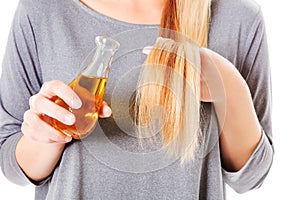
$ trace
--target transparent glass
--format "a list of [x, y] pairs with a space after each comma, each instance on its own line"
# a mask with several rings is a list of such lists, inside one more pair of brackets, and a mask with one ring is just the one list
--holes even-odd
[[57, 120], [48, 116], [44, 116], [44, 120], [62, 133], [75, 139], [81, 139], [85, 137], [91, 133], [94, 129], [98, 120], [99, 110], [101, 105], [103, 101], [106, 84], [111, 63], [114, 54], [118, 49], [120, 45], [118, 42], [110, 38], [103, 36], [97, 36], [95, 40], [97, 46], [96, 51], [92, 59], [89, 63], [76, 78], [73, 79], [69, 85], [76, 93], [80, 98], [82, 102], [81, 108], [77, 109], [73, 109], [68, 106], [63, 100], [57, 97], [54, 101], [57, 104], [67, 109], [75, 115], [76, 119], [75, 123], [72, 126], [64, 124]]

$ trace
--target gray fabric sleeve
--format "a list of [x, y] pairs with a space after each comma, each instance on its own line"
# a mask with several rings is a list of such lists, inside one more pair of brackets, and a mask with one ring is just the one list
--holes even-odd
[[243, 193], [256, 188], [260, 187], [268, 173], [269, 170], [272, 163], [273, 155], [273, 150], [270, 146], [267, 136], [264, 133], [257, 147], [250, 157], [245, 165], [237, 172], [229, 172], [223, 169], [223, 174], [225, 182], [232, 187], [235, 191], [239, 193]]
[[27, 13], [23, 4], [21, 0], [17, 8], [11, 29], [2, 65], [2, 69], [0, 91], [0, 160], [1, 168], [5, 176], [11, 181], [22, 186], [30, 182], [16, 162], [15, 153], [16, 144], [22, 135], [21, 131], [21, 127], [24, 112], [29, 108], [28, 99], [34, 94], [38, 92], [41, 84], [39, 68], [38, 54], [36, 48], [34, 36], [34, 32], [32, 28], [30, 18]]
[[271, 101], [271, 77], [270, 73], [268, 49], [264, 21], [261, 11], [260, 9], [253, 23], [248, 32], [249, 32], [248, 36], [246, 40], [241, 40], [240, 48], [242, 57], [237, 67], [246, 81], [249, 87], [252, 96], [255, 109], [263, 131], [263, 135], [259, 144], [243, 168], [237, 172], [233, 173], [230, 173], [223, 170], [224, 180], [229, 185], [237, 192], [242, 193], [254, 188], [259, 187], [268, 173], [272, 163], [274, 151], [272, 141]]

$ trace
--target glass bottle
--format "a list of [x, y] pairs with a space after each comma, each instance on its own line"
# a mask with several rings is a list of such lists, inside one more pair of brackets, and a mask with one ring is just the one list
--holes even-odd
[[97, 46], [95, 54], [90, 62], [75, 79], [73, 79], [69, 85], [76, 93], [82, 101], [82, 106], [78, 109], [74, 109], [70, 107], [61, 99], [57, 97], [54, 101], [57, 104], [67, 109], [74, 114], [76, 119], [74, 125], [68, 125], [64, 124], [57, 120], [48, 116], [43, 117], [44, 121], [45, 121], [64, 134], [71, 137], [75, 139], [81, 139], [85, 137], [93, 131], [98, 121], [99, 110], [101, 105], [103, 101], [106, 84], [111, 63], [113, 55], [118, 49], [120, 45], [118, 42], [110, 38], [103, 36], [97, 36], [95, 40]]

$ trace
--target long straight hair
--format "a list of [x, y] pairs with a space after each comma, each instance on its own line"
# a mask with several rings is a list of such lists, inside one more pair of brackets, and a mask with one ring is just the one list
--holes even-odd
[[159, 125], [159, 131], [162, 137], [163, 145], [171, 155], [179, 156], [182, 162], [188, 160], [192, 160], [201, 138], [200, 119], [200, 58], [199, 47], [207, 47], [210, 16], [210, 8], [211, 0], [166, 0], [162, 14], [159, 36], [156, 42], [151, 49], [146, 60], [139, 78], [135, 102], [135, 120], [137, 127], [137, 131], [140, 138], [153, 135], [157, 124]]

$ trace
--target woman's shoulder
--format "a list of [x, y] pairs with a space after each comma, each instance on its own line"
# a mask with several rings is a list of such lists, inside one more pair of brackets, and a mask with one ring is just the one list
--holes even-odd
[[234, 18], [238, 20], [242, 20], [246, 19], [253, 18], [260, 12], [260, 5], [254, 0], [212, 0], [212, 13], [216, 15], [222, 15], [222, 17]]
[[255, 28], [254, 25], [263, 22], [263, 17], [260, 5], [256, 1], [252, 0], [212, 0], [211, 15], [212, 15], [211, 20], [212, 27], [218, 31], [224, 32], [226, 29], [228, 34], [233, 35], [234, 30], [240, 36], [242, 32], [246, 34], [253, 28]]
[[43, 16], [44, 15], [50, 14], [52, 13], [59, 8], [65, 6], [66, 2], [69, 2], [73, 0], [62, 1], [58, 0], [20, 0], [19, 3], [18, 9], [22, 11], [27, 13], [29, 15], [33, 16], [37, 15], [38, 18]]
[[65, 1], [57, 0], [19, 0], [19, 4], [15, 14], [18, 19], [22, 21], [30, 21], [31, 24], [36, 27], [40, 26], [42, 24], [47, 24], [52, 21], [61, 19], [68, 11], [73, 9], [69, 8], [74, 4], [73, 0], [63, 0]]
[[[237, 67], [241, 66], [244, 61], [243, 59], [249, 50], [251, 43], [251, 41], [255, 40], [259, 26], [263, 24], [263, 17], [260, 5], [256, 1], [252, 0], [212, 0], [211, 21], [209, 43], [209, 48], [217, 52], [230, 61]], [[260, 33], [264, 31], [263, 29], [259, 29]]]
[[51, 6], [56, 5], [60, 3], [60, 1], [58, 0], [19, 0], [19, 5], [25, 8], [30, 10], [34, 9], [38, 9], [46, 7], [53, 7]]

